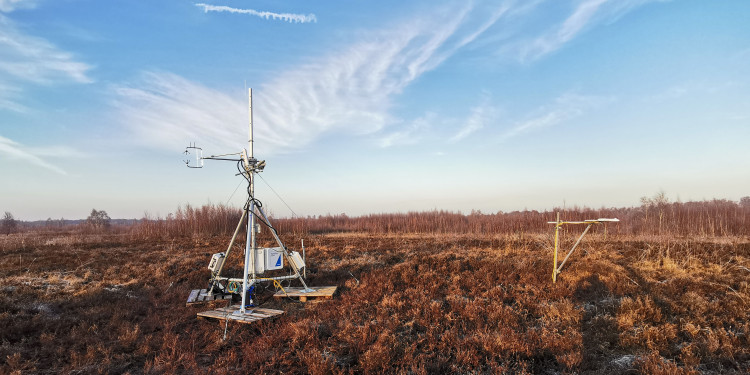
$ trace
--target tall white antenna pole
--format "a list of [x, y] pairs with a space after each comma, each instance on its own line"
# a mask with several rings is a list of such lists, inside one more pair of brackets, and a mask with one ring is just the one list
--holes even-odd
[[257, 260], [256, 247], [256, 230], [255, 217], [254, 180], [254, 175], [256, 172], [256, 164], [253, 151], [253, 119], [252, 96], [252, 88], [249, 88], [249, 140], [249, 158], [253, 164], [250, 175], [250, 189], [249, 194], [251, 198], [250, 211], [250, 223], [252, 231], [251, 239], [252, 245], [253, 268], [252, 270], [253, 284], [255, 283], [256, 277], [256, 264]]
[[[248, 277], [250, 264], [252, 264], [252, 282], [255, 283], [256, 277], [256, 237], [254, 208], [254, 176], [255, 170], [253, 165], [246, 165], [246, 169], [250, 181], [249, 194], [250, 200], [248, 216], [247, 238], [243, 277], [243, 282], [242, 305], [239, 312], [243, 315], [246, 311], [248, 290], [251, 285], [248, 285]], [[249, 164], [254, 163], [253, 150], [253, 124], [252, 101], [252, 87], [249, 90], [249, 130], [248, 153], [248, 158]]]
[[249, 88], [249, 139], [248, 149], [249, 155], [248, 154], [249, 159], [254, 157], [253, 150], [253, 121], [252, 98], [252, 88]]

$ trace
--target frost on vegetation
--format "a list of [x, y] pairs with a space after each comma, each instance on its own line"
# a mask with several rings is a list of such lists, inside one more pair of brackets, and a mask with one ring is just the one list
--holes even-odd
[[636, 358], [636, 356], [632, 355], [624, 355], [616, 359], [612, 360], [612, 364], [616, 365], [618, 367], [623, 369], [632, 367], [633, 364]]
[[52, 311], [51, 307], [47, 304], [39, 302], [33, 302], [31, 305], [31, 309], [37, 312], [42, 313], [50, 314]]
[[44, 244], [46, 246], [70, 245], [74, 244], [76, 237], [72, 236], [59, 236], [57, 237], [51, 238], [46, 240]]
[[34, 313], [47, 316], [50, 319], [56, 320], [60, 318], [60, 313], [56, 312], [50, 304], [44, 303], [37, 301], [31, 302], [28, 306], [27, 310]]
[[608, 296], [604, 298], [594, 302], [586, 302], [582, 304], [582, 307], [586, 313], [595, 313], [599, 311], [599, 309], [606, 308], [610, 308], [619, 306], [621, 298], [613, 296]]
[[124, 285], [120, 284], [116, 284], [110, 287], [104, 287], [103, 289], [110, 292], [115, 293], [124, 293], [127, 298], [136, 298], [137, 296], [133, 293], [131, 291], [127, 291], [123, 289]]

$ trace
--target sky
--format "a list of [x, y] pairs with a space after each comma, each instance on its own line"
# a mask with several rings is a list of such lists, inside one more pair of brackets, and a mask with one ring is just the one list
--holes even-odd
[[207, 154], [236, 153], [247, 147], [248, 107], [247, 88], [253, 88], [254, 155], [268, 163], [255, 193], [269, 213], [278, 217], [336, 214], [354, 215], [433, 210], [497, 212], [579, 206], [614, 207], [639, 205], [639, 198], [664, 191], [671, 200], [732, 199], [750, 195], [750, 2], [745, 0], [518, 0], [477, 1], [202, 0], [198, 1], [0, 0], [0, 209], [22, 220], [83, 219], [94, 209], [107, 211], [112, 218], [163, 217], [183, 205], [224, 204], [241, 207], [245, 199], [242, 179], [231, 161], [206, 161], [203, 169], [186, 168], [182, 152], [193, 142]]

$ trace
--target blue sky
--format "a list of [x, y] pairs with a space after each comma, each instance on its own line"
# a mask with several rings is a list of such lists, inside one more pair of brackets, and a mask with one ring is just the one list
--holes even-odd
[[256, 155], [269, 163], [256, 193], [275, 216], [292, 215], [265, 183], [269, 183], [300, 216], [333, 213], [358, 214], [438, 209], [488, 212], [584, 205], [593, 207], [638, 205], [638, 198], [664, 190], [672, 200], [734, 199], [750, 194], [750, 3], [746, 1], [553, 0], [501, 1], [287, 1], [214, 0], [186, 1], [0, 0], [0, 208], [22, 219], [85, 218], [93, 207], [119, 218], [166, 215], [182, 204], [243, 203], [241, 181], [230, 162], [207, 162], [204, 169], [186, 169], [180, 152], [193, 141], [210, 154], [237, 152], [247, 145], [247, 87], [253, 87]]

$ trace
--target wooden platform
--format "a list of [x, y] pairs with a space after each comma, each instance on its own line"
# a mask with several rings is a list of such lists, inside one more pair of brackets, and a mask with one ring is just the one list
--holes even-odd
[[304, 292], [304, 288], [300, 287], [292, 287], [284, 288], [284, 291], [279, 291], [273, 296], [277, 298], [288, 297], [298, 298], [302, 302], [306, 302], [308, 298], [318, 298], [331, 299], [337, 288], [337, 286], [322, 286], [320, 287], [309, 287], [314, 291], [310, 292]]
[[257, 307], [247, 308], [245, 314], [234, 314], [240, 310], [240, 305], [234, 305], [228, 307], [220, 308], [203, 312], [197, 314], [198, 317], [212, 319], [237, 321], [237, 322], [246, 324], [280, 315], [285, 311]]
[[207, 291], [207, 289], [196, 289], [192, 290], [187, 300], [186, 305], [187, 306], [206, 303], [216, 301], [227, 300], [231, 300], [232, 296], [231, 294], [225, 295], [204, 295]]

